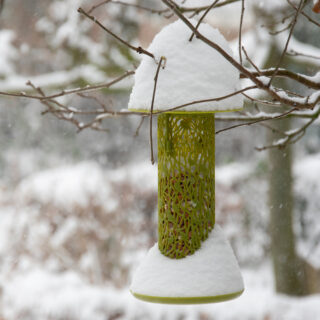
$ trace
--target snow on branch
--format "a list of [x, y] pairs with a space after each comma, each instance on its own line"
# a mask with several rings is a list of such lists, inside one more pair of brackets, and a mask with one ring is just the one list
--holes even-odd
[[[27, 94], [24, 92], [16, 93], [4, 92], [0, 91], [0, 95], [6, 96], [17, 97], [34, 99], [43, 101], [45, 100], [49, 100], [60, 97], [72, 94], [79, 93], [83, 93], [100, 89], [110, 88], [113, 85], [134, 74], [136, 72], [132, 71], [126, 71], [124, 74], [113, 80], [107, 83], [100, 84], [94, 85], [87, 85], [84, 87], [65, 90], [63, 90], [57, 93], [49, 95], [31, 95]], [[31, 81], [30, 80], [25, 84], [29, 85]]]

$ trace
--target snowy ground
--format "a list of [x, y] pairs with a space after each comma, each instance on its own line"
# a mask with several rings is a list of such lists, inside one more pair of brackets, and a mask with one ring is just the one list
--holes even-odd
[[70, 319], [84, 320], [93, 319], [97, 320], [112, 319], [220, 319], [228, 320], [239, 319], [259, 319], [264, 320], [268, 319], [281, 320], [320, 319], [320, 294], [304, 298], [291, 298], [281, 295], [277, 295], [273, 292], [271, 271], [268, 265], [253, 270], [247, 269], [242, 270], [246, 288], [242, 296], [235, 300], [223, 303], [193, 306], [170, 306], [141, 302], [132, 297], [127, 288], [119, 290], [109, 286], [102, 286], [90, 285], [73, 272], [67, 272], [59, 274], [51, 273], [39, 268], [26, 273], [18, 274], [7, 281], [4, 288], [2, 305], [4, 319], [23, 319], [27, 320], [54, 319]]
[[[106, 169], [91, 161], [44, 170], [27, 175], [12, 189], [5, 188], [5, 183], [0, 183], [0, 320], [44, 320], [167, 319], [280, 320], [320, 319], [320, 294], [302, 298], [291, 298], [274, 293], [271, 267], [267, 255], [268, 241], [266, 223], [266, 209], [264, 205], [265, 181], [255, 176], [256, 164], [232, 164], [217, 168], [217, 216], [234, 248], [240, 262], [245, 284], [245, 293], [239, 298], [229, 302], [209, 305], [189, 306], [172, 306], [144, 303], [133, 298], [128, 290], [133, 271], [156, 237], [151, 231], [155, 228], [157, 169], [148, 163], [130, 165], [116, 170]], [[303, 158], [295, 168], [296, 190], [302, 200], [312, 192], [316, 194], [305, 209], [307, 218], [312, 228], [308, 230], [309, 237], [304, 238], [298, 243], [301, 253], [309, 252], [307, 258], [315, 267], [319, 267], [319, 246], [314, 246], [314, 239], [318, 237], [319, 223], [315, 214], [319, 209], [320, 184], [314, 172], [320, 172], [320, 154]], [[247, 211], [252, 224], [250, 230], [245, 231], [243, 217]], [[246, 197], [254, 189], [260, 201], [257, 205], [255, 197]]]

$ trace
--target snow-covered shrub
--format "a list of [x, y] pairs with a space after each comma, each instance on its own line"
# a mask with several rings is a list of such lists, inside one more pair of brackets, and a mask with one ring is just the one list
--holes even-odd
[[[6, 270], [15, 269], [28, 269], [35, 265], [44, 265], [52, 271], [59, 272], [73, 269], [92, 283], [102, 283], [108, 281], [117, 286], [121, 286], [126, 283], [129, 269], [131, 263], [130, 250], [138, 251], [141, 245], [148, 246], [150, 242], [154, 240], [154, 221], [153, 217], [156, 201], [155, 188], [151, 187], [154, 180], [150, 172], [149, 166], [134, 167], [125, 172], [120, 170], [106, 171], [96, 164], [91, 162], [87, 162], [72, 166], [67, 166], [48, 170], [29, 176], [21, 182], [13, 196], [16, 206], [7, 213], [2, 214], [1, 220], [6, 221], [6, 237], [0, 255], [4, 258], [8, 255]], [[133, 183], [138, 170], [142, 184], [137, 188]], [[140, 234], [144, 229], [148, 231]]]
[[1, 30], [0, 33], [0, 49], [1, 47], [0, 54], [0, 79], [6, 76], [13, 74], [15, 71], [14, 60], [17, 59], [18, 55], [18, 50], [14, 47], [13, 43], [12, 43], [15, 37], [15, 33], [11, 30]]

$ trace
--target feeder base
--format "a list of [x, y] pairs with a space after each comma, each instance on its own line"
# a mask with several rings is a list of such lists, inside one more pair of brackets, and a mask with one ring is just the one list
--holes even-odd
[[131, 291], [131, 292], [135, 298], [148, 302], [156, 303], [169, 304], [199, 304], [214, 303], [226, 301], [234, 299], [238, 297], [242, 294], [244, 290], [237, 292], [223, 295], [203, 297], [168, 297], [150, 296], [138, 294]]
[[196, 304], [226, 301], [240, 296], [244, 289], [243, 281], [237, 261], [230, 246], [224, 237], [219, 226], [215, 225], [214, 229], [210, 233], [208, 239], [201, 243], [201, 247], [193, 254], [181, 259], [174, 259], [164, 256], [160, 251], [157, 243], [151, 248], [134, 275], [130, 291], [136, 298], [150, 302], [174, 304]]

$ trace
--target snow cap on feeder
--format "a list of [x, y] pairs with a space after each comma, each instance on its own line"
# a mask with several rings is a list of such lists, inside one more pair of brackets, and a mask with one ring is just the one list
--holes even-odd
[[[240, 89], [239, 71], [217, 51], [196, 37], [189, 41], [192, 32], [182, 21], [178, 20], [162, 29], [154, 38], [147, 51], [153, 53], [158, 62], [162, 56], [166, 59], [164, 68], [160, 70], [158, 78], [153, 111], [164, 111], [190, 102], [222, 97], [231, 94]], [[136, 111], [150, 111], [151, 105], [151, 99], [154, 87], [154, 78], [156, 73], [157, 65], [153, 59], [148, 56], [143, 56], [142, 60], [135, 73], [134, 80], [135, 80], [128, 106], [129, 110]], [[219, 101], [211, 101], [193, 104], [186, 107], [175, 109], [176, 112], [190, 111], [195, 112], [210, 112], [233, 111], [242, 109], [243, 103], [242, 95], [238, 94]], [[232, 51], [228, 43], [218, 30], [203, 22], [198, 29], [203, 35], [220, 46], [224, 51], [233, 56]], [[196, 21], [192, 19], [191, 23], [196, 26]]]
[[[153, 111], [165, 111], [158, 116], [158, 242], [151, 248], [134, 275], [131, 287], [131, 291], [136, 298], [151, 302], [183, 304], [217, 302], [231, 299], [240, 295], [244, 290], [242, 277], [235, 257], [219, 226], [215, 225], [215, 133], [214, 112], [241, 110], [242, 106], [242, 99], [240, 95], [232, 95], [226, 99], [215, 101], [208, 100], [229, 95], [240, 89], [239, 72], [218, 52], [195, 37], [190, 42], [191, 31], [182, 21], [178, 20], [164, 28], [154, 39], [148, 49], [159, 62], [161, 57], [165, 57], [165, 65], [158, 74]], [[150, 112], [152, 97], [154, 93], [155, 77], [158, 66], [149, 56], [144, 56], [135, 74], [135, 83], [129, 101], [129, 109], [138, 112]], [[201, 24], [198, 30], [206, 37], [217, 44], [232, 57], [232, 53], [227, 42], [219, 31], [205, 24]], [[200, 100], [207, 100], [179, 108], [172, 108]], [[196, 20], [190, 20], [191, 24], [196, 25]]]

